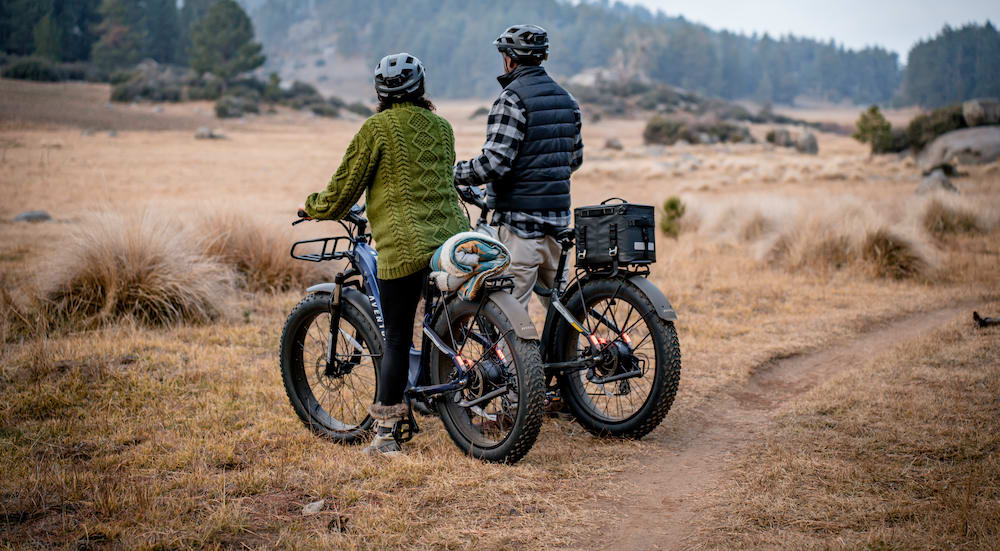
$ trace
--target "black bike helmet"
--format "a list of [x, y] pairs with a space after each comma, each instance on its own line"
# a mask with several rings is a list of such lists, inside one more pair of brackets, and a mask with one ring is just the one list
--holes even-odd
[[424, 82], [424, 68], [419, 59], [412, 55], [404, 52], [383, 57], [375, 68], [374, 79], [376, 93], [380, 99], [405, 97], [412, 94], [421, 88]]
[[504, 31], [494, 42], [500, 52], [507, 55], [516, 62], [533, 61], [538, 62], [547, 60], [549, 43], [545, 29], [535, 25], [514, 25]]

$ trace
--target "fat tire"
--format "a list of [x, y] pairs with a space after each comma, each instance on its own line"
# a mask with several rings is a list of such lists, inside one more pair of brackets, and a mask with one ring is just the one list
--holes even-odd
[[[664, 320], [657, 315], [655, 307], [637, 287], [626, 280], [616, 279], [598, 279], [584, 282], [582, 296], [604, 298], [613, 294], [620, 284], [619, 300], [625, 300], [642, 312], [646, 312], [646, 322], [653, 340], [655, 355], [652, 389], [644, 404], [630, 417], [616, 422], [598, 418], [582, 403], [577, 393], [578, 388], [570, 380], [571, 375], [560, 375], [558, 379], [561, 395], [570, 412], [581, 426], [596, 436], [626, 439], [641, 439], [657, 427], [667, 415], [675, 399], [679, 385], [681, 369], [681, 355], [678, 337], [673, 322]], [[578, 333], [563, 321], [559, 325], [554, 342], [556, 356], [555, 361], [567, 361], [570, 357], [570, 346], [575, 352]], [[580, 320], [583, 316], [580, 294], [576, 294], [569, 301], [569, 309]]]
[[[438, 411], [447, 432], [459, 449], [465, 454], [488, 462], [512, 464], [523, 458], [535, 443], [543, 423], [544, 403], [544, 377], [538, 340], [523, 339], [515, 334], [509, 318], [495, 303], [488, 301], [483, 306], [483, 313], [487, 315], [501, 333], [508, 333], [508, 342], [515, 359], [519, 388], [518, 414], [514, 427], [506, 439], [498, 447], [486, 449], [475, 446], [456, 425], [442, 399], [438, 399]], [[450, 320], [474, 312], [477, 307], [476, 303], [455, 300], [448, 305]], [[450, 359], [442, 354], [432, 354], [430, 367], [432, 384], [446, 383], [440, 372], [440, 362], [445, 361], [450, 365]], [[448, 329], [445, 316], [441, 315], [434, 330], [447, 341]]]
[[[335, 431], [324, 426], [306, 407], [296, 388], [296, 382], [305, 377], [305, 367], [300, 354], [296, 354], [295, 348], [304, 334], [303, 329], [307, 330], [316, 316], [329, 311], [331, 296], [327, 293], [313, 293], [302, 299], [290, 313], [283, 328], [280, 346], [280, 368], [286, 394], [296, 414], [306, 427], [315, 434], [343, 444], [353, 444], [361, 442], [371, 429], [373, 422], [370, 416], [366, 416], [357, 429], [349, 431]], [[380, 334], [369, 316], [365, 315], [347, 300], [341, 302], [341, 319], [359, 331], [372, 354], [381, 356], [383, 343]], [[381, 368], [380, 361], [373, 361], [376, 382]], [[375, 397], [373, 393], [372, 403]]]

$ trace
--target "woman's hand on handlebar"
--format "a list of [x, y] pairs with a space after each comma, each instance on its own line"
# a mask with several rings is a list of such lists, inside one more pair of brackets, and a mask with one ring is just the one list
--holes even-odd
[[294, 225], [313, 219], [306, 213], [304, 205], [299, 205], [297, 212], [298, 219], [291, 224]]

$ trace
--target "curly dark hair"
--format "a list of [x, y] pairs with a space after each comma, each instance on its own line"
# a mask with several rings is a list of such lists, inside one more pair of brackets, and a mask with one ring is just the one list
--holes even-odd
[[381, 112], [388, 109], [393, 105], [400, 103], [410, 103], [418, 107], [421, 107], [431, 111], [435, 111], [436, 107], [430, 100], [425, 97], [425, 90], [423, 85], [422, 85], [411, 94], [401, 97], [391, 97], [381, 98], [376, 108], [376, 112]]

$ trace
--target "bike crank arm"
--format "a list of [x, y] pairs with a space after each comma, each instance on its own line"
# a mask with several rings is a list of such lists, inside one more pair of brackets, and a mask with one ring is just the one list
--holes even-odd
[[565, 373], [583, 370], [593, 366], [596, 361], [592, 359], [580, 359], [571, 361], [547, 363], [543, 365], [545, 372], [556, 372]]
[[443, 384], [414, 387], [406, 389], [405, 394], [407, 397], [425, 399], [438, 395], [450, 392], [464, 389], [466, 385], [459, 382], [451, 382]]

